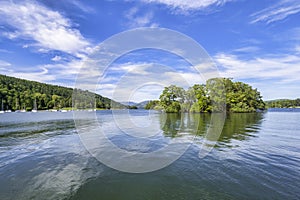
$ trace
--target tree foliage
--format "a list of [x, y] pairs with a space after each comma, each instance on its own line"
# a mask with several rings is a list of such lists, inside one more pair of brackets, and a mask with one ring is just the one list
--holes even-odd
[[72, 107], [72, 100], [73, 91], [76, 95], [76, 99], [74, 99], [74, 107], [79, 109], [84, 108], [97, 108], [110, 109], [112, 104], [114, 108], [125, 108], [125, 106], [100, 95], [96, 94], [86, 91], [59, 86], [30, 81], [3, 75], [0, 75], [0, 110], [3, 104], [3, 109], [8, 110], [19, 110], [23, 109], [28, 110], [32, 110], [35, 103], [38, 110], [53, 109], [59, 109], [65, 107]]
[[185, 92], [183, 88], [175, 86], [176, 85], [172, 85], [168, 87], [165, 87], [161, 95], [160, 96], [160, 104], [165, 111], [170, 113], [174, 113], [182, 111], [181, 110], [181, 104], [184, 102], [185, 98]]
[[159, 100], [151, 101], [146, 105], [145, 109], [159, 109], [164, 111], [173, 113], [182, 112], [221, 112], [226, 110], [228, 112], [253, 112], [265, 109], [265, 104], [260, 93], [257, 89], [253, 89], [250, 85], [240, 82], [234, 82], [228, 78], [214, 78], [207, 81], [206, 85], [202, 85], [196, 84], [186, 90], [180, 87], [173, 85], [164, 88], [160, 96]]
[[151, 109], [157, 109], [157, 106], [159, 106], [159, 100], [152, 100], [150, 101], [146, 104], [144, 108], [148, 110]]

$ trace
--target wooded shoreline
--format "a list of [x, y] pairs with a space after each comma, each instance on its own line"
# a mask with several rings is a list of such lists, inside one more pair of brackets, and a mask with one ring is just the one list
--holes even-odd
[[[207, 81], [205, 85], [196, 84], [186, 90], [180, 87], [173, 85], [166, 87], [161, 94], [159, 100], [151, 100], [146, 104], [145, 109], [153, 109], [171, 113], [182, 112], [191, 112], [198, 113], [227, 111], [228, 112], [255, 112], [263, 110], [267, 108], [291, 108], [300, 107], [300, 99], [291, 100], [287, 99], [272, 100], [264, 102], [260, 93], [257, 89], [253, 89], [250, 85], [242, 82], [234, 82], [228, 78], [215, 78]], [[0, 74], [0, 112], [9, 111], [15, 111], [19, 112], [43, 110], [82, 110], [95, 109], [99, 110], [116, 109], [137, 109], [136, 105], [126, 105], [94, 93], [87, 91], [42, 83], [6, 76]]]

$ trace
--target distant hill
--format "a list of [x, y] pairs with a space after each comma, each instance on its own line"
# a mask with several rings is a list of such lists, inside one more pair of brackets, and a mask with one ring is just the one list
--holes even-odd
[[300, 107], [300, 98], [296, 98], [298, 99], [277, 99], [273, 100], [265, 101], [267, 107], [270, 108], [287, 108], [296, 107]]
[[23, 109], [28, 110], [37, 109], [41, 110], [50, 109], [59, 109], [65, 107], [72, 107], [72, 96], [75, 91], [77, 99], [74, 102], [74, 107], [79, 109], [88, 108], [93, 108], [110, 109], [112, 104], [114, 108], [127, 108], [127, 106], [97, 94], [86, 91], [59, 86], [53, 85], [11, 77], [0, 74], [0, 110], [21, 110]]
[[121, 104], [129, 106], [134, 106], [138, 103], [130, 101], [128, 102], [120, 102]]
[[145, 100], [147, 101], [143, 101], [139, 103], [135, 104], [136, 107], [140, 109], [144, 109], [146, 105], [151, 101], [149, 100]]
[[128, 102], [120, 102], [124, 105], [129, 106], [133, 108], [134, 107], [138, 108], [139, 109], [144, 109], [147, 104], [148, 104], [150, 100], [145, 100], [147, 101], [143, 101], [138, 103], [130, 101]]

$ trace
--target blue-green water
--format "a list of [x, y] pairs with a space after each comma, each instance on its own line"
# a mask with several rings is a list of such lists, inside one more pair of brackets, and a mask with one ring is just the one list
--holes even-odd
[[[110, 168], [101, 163], [89, 154], [81, 142], [75, 128], [72, 112], [64, 113], [41, 112], [35, 113], [10, 113], [0, 114], [0, 199], [131, 199], [255, 199], [300, 199], [299, 189], [300, 185], [300, 114], [299, 109], [274, 109], [264, 113], [234, 114], [228, 114], [223, 131], [213, 150], [204, 158], [198, 158], [199, 147], [203, 138], [210, 119], [210, 115], [200, 114], [188, 115], [164, 114], [156, 113], [152, 115], [154, 122], [163, 131], [151, 146], [153, 149], [157, 149], [166, 142], [174, 139], [179, 136], [189, 139], [192, 134], [194, 138], [193, 143], [179, 159], [167, 167], [150, 173], [134, 174], [121, 172]], [[133, 138], [125, 134], [110, 133], [112, 141], [124, 149], [132, 148]], [[194, 124], [190, 128], [190, 134], [180, 135], [180, 122], [187, 117], [197, 124], [197, 131], [193, 130]], [[103, 126], [109, 127], [113, 123], [111, 111], [97, 111], [96, 115]], [[130, 112], [137, 120], [142, 120], [148, 115], [148, 111], [139, 110]], [[123, 113], [114, 112], [122, 119]]]

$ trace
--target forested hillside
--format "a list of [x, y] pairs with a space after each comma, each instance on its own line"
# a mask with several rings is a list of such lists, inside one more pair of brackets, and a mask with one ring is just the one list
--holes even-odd
[[266, 104], [268, 108], [287, 108], [300, 107], [300, 98], [292, 100], [290, 99], [281, 99], [266, 101]]
[[162, 110], [166, 112], [218, 112], [226, 110], [228, 112], [254, 112], [265, 109], [265, 104], [260, 93], [257, 89], [253, 89], [250, 85], [240, 82], [234, 82], [230, 79], [226, 78], [215, 78], [207, 81], [206, 85], [201, 85], [197, 84], [185, 91], [183, 88], [173, 85], [164, 88], [161, 95], [159, 100], [151, 101], [146, 105], [145, 109], [155, 109]]
[[[3, 75], [0, 75], [0, 109], [11, 110], [29, 110], [36, 109], [40, 110], [51, 109], [59, 109], [67, 107], [72, 107], [72, 101], [73, 89], [65, 87], [53, 85], [20, 79]], [[87, 108], [96, 108], [111, 109], [111, 102], [114, 106], [114, 108], [125, 108], [125, 106], [121, 104], [104, 97], [100, 95], [85, 91], [75, 89], [76, 97], [74, 104], [74, 108], [78, 109]]]

